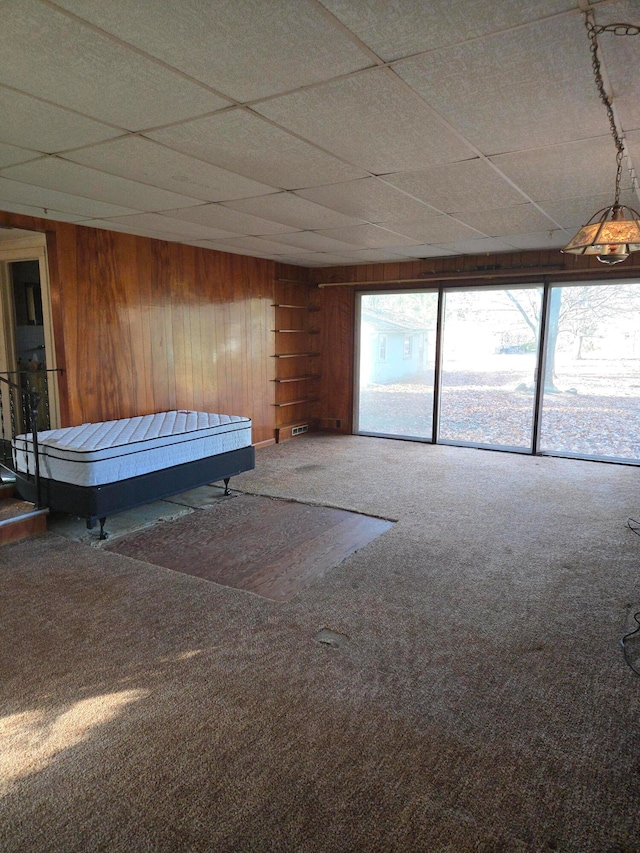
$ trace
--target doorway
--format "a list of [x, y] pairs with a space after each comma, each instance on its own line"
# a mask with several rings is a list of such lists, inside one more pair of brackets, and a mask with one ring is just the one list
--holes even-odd
[[440, 442], [525, 452], [532, 451], [540, 318], [542, 302], [542, 287], [504, 288], [485, 287], [471, 290], [455, 289], [444, 290], [445, 303], [441, 377], [439, 437]]
[[359, 298], [359, 363], [356, 393], [356, 432], [426, 441], [433, 440], [434, 369], [435, 365], [438, 291], [361, 294]]
[[640, 465], [640, 281], [607, 282], [468, 287], [450, 286], [428, 291], [361, 293], [357, 300], [359, 324], [355, 390], [355, 433], [518, 452]]
[[[41, 399], [38, 414], [38, 430], [44, 430], [59, 426], [59, 399], [51, 311], [45, 235], [16, 229], [1, 230], [0, 249], [0, 374], [24, 389], [36, 389]], [[10, 429], [24, 430], [25, 413], [18, 406]], [[5, 432], [9, 427], [5, 423]]]

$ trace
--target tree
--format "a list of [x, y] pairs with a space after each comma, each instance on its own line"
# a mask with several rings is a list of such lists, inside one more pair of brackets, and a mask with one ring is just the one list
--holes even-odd
[[437, 293], [419, 291], [415, 292], [373, 293], [363, 297], [363, 305], [368, 309], [387, 315], [390, 320], [397, 318], [415, 321], [417, 329], [435, 328], [437, 321]]
[[[546, 389], [556, 390], [556, 357], [560, 335], [572, 336], [577, 342], [576, 358], [582, 358], [585, 338], [595, 336], [604, 323], [623, 313], [640, 310], [640, 293], [636, 285], [609, 284], [573, 285], [552, 288], [549, 306], [549, 316], [545, 378]], [[541, 303], [531, 299], [530, 290], [504, 291], [530, 328], [536, 340], [540, 321]]]

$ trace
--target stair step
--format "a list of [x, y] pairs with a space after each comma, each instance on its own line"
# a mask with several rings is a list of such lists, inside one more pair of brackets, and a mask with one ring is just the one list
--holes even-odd
[[15, 472], [8, 468], [4, 465], [0, 463], [0, 482], [3, 484], [11, 484], [15, 483], [17, 478]]
[[10, 498], [0, 501], [0, 545], [18, 541], [46, 530], [46, 520], [48, 513], [48, 509], [36, 509], [32, 503], [15, 498]]
[[14, 497], [15, 491], [15, 487], [13, 483], [2, 482], [0, 485], [0, 506], [5, 501]]

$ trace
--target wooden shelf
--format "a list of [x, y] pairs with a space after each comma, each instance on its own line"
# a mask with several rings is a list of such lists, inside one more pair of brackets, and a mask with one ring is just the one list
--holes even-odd
[[279, 408], [292, 406], [307, 403], [317, 402], [318, 398], [306, 397], [308, 398], [301, 398], [296, 400], [278, 403], [275, 403], [274, 406]]
[[[290, 362], [275, 362], [272, 380], [274, 384], [273, 415], [276, 422], [275, 437], [277, 442], [285, 441], [295, 437], [291, 432], [296, 426], [311, 430], [316, 428], [317, 418], [313, 415], [320, 399], [320, 363], [305, 360], [320, 357], [320, 314], [312, 314], [320, 311], [320, 307], [311, 301], [312, 285], [300, 282], [296, 287], [291, 280], [276, 280], [272, 301], [273, 313], [269, 324], [272, 335], [273, 357], [277, 359], [298, 359]], [[316, 304], [320, 298], [316, 296]]]
[[302, 334], [304, 333], [312, 335], [319, 334], [321, 330], [317, 329], [273, 329], [270, 331], [277, 333], [298, 333]]
[[317, 374], [307, 374], [299, 376], [286, 378], [277, 378], [271, 381], [278, 383], [288, 383], [319, 379], [321, 375]]
[[307, 357], [319, 357], [320, 353], [316, 352], [299, 352], [295, 353], [290, 353], [274, 354], [273, 357], [276, 358], [284, 358]]

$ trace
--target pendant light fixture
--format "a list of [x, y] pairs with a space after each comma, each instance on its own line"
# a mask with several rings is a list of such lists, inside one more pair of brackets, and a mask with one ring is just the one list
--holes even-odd
[[619, 203], [623, 161], [625, 154], [623, 141], [618, 132], [610, 99], [606, 93], [601, 72], [597, 36], [603, 32], [611, 32], [617, 35], [639, 35], [640, 27], [628, 24], [615, 23], [596, 27], [591, 8], [585, 12], [585, 22], [589, 39], [594, 74], [599, 95], [606, 108], [612, 135], [616, 146], [616, 174], [614, 204], [595, 213], [562, 251], [580, 255], [595, 255], [602, 263], [613, 265], [626, 260], [631, 252], [640, 251], [640, 212]]

